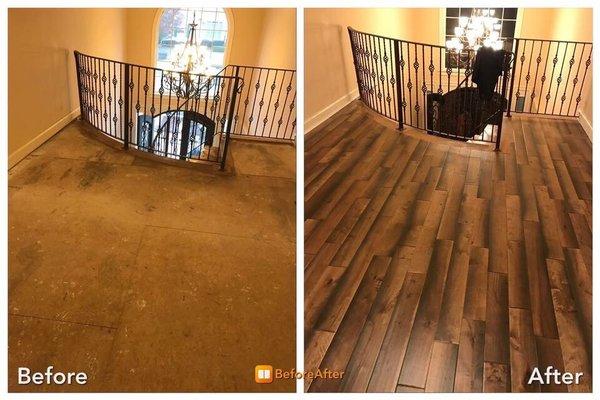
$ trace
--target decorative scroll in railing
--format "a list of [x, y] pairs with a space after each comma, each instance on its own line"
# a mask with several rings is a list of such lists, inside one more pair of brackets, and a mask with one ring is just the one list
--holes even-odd
[[195, 75], [164, 70], [90, 56], [75, 52], [80, 104], [82, 119], [112, 138], [123, 143], [125, 148], [133, 147], [159, 156], [189, 161], [205, 161], [218, 163], [224, 169], [229, 138], [234, 121], [234, 115], [243, 83], [242, 77], [220, 73], [214, 76]]
[[498, 78], [493, 96], [485, 100], [481, 98], [471, 79], [473, 54], [467, 53], [460, 55], [446, 51], [446, 47], [406, 41], [360, 32], [348, 27], [360, 97], [367, 106], [380, 114], [398, 122], [401, 129], [405, 125], [425, 130], [431, 134], [462, 140], [472, 140], [496, 143], [498, 148], [502, 125], [502, 113], [506, 106], [506, 91], [512, 57], [512, 53], [505, 52], [502, 74]]
[[247, 66], [243, 65], [228, 65], [224, 70], [224, 75], [238, 76], [242, 78], [244, 82], [234, 114], [234, 121], [231, 134], [256, 137], [291, 141], [295, 139], [296, 117], [296, 70]]
[[511, 81], [508, 115], [512, 112], [564, 116], [576, 116], [586, 78], [591, 73], [592, 53], [592, 43], [584, 42], [531, 39], [516, 38], [514, 44], [514, 51], [516, 58]]

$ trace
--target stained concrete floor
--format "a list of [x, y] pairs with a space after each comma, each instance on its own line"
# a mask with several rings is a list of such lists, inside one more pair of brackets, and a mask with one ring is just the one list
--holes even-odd
[[[215, 391], [220, 392], [295, 391], [295, 381], [285, 379], [262, 385], [254, 383], [254, 366], [259, 363], [289, 369], [295, 366], [295, 155], [293, 146], [242, 141], [232, 142], [229, 162], [234, 168], [233, 174], [220, 174], [173, 166], [138, 158], [133, 153], [109, 147], [84, 133], [82, 123], [75, 121], [9, 171], [9, 391], [163, 391], [174, 392]], [[51, 364], [56, 371], [85, 371], [90, 379], [86, 386], [17, 386], [17, 367], [27, 367], [34, 371], [44, 371]]]

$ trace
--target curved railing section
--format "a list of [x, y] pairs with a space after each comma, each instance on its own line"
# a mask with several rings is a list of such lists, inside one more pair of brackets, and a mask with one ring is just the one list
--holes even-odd
[[108, 136], [122, 143], [125, 149], [132, 148], [170, 159], [216, 163], [223, 169], [226, 162], [229, 141], [232, 136], [241, 136], [288, 141], [294, 141], [296, 124], [295, 107], [296, 84], [295, 71], [260, 67], [229, 65], [213, 76], [200, 75], [166, 70], [86, 55], [76, 51], [75, 56], [81, 114], [81, 118]]
[[474, 54], [470, 53], [457, 54], [447, 51], [445, 47], [397, 39], [358, 31], [348, 27], [360, 98], [369, 108], [386, 117], [398, 122], [400, 129], [405, 125], [424, 130], [431, 134], [461, 140], [471, 140], [495, 143], [497, 149], [500, 141], [502, 126], [502, 116], [507, 104], [507, 89], [512, 61], [512, 52], [503, 52], [502, 70], [496, 82], [493, 94], [490, 98], [481, 98], [472, 80]]

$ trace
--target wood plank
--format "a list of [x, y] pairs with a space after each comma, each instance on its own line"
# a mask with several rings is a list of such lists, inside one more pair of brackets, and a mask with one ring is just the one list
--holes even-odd
[[469, 228], [461, 228], [458, 230], [463, 232], [454, 244], [446, 281], [444, 288], [440, 315], [435, 336], [436, 340], [458, 344], [460, 336], [460, 328], [464, 307], [469, 266], [470, 241], [468, 232]]
[[454, 387], [454, 381], [458, 351], [458, 345], [456, 344], [435, 341], [433, 345], [431, 360], [425, 388], [425, 392], [430, 392], [443, 393], [452, 392]]
[[487, 248], [472, 248], [469, 261], [469, 268], [463, 314], [464, 318], [474, 320], [485, 321], [486, 315], [487, 281], [488, 273], [488, 265], [489, 253]]
[[567, 249], [567, 259], [565, 267], [566, 274], [570, 291], [573, 297], [579, 320], [581, 324], [587, 345], [588, 350], [592, 348], [592, 327], [593, 315], [592, 310], [593, 306], [592, 287], [592, 274], [585, 264], [581, 252], [577, 249]]
[[305, 287], [305, 297], [304, 301], [305, 309], [305, 335], [308, 339], [324, 306], [334, 291], [341, 277], [347, 271], [342, 267], [338, 267], [328, 266], [320, 270], [319, 277], [314, 280], [308, 281]]
[[416, 315], [398, 383], [404, 385], [425, 388], [427, 373], [441, 306], [442, 295], [453, 245], [453, 241], [439, 240], [435, 243], [434, 250]]
[[533, 325], [530, 311], [525, 309], [517, 308], [510, 308], [509, 313], [510, 337], [510, 358], [511, 392], [540, 392], [540, 385], [536, 382], [528, 384], [532, 369], [538, 366], [537, 352], [535, 338], [533, 332]]
[[491, 272], [488, 275], [488, 283], [486, 303], [486, 324], [485, 337], [484, 360], [487, 362], [491, 362], [509, 365], [510, 360], [509, 343], [509, 326], [508, 303], [508, 283], [506, 274]]
[[509, 392], [511, 387], [510, 378], [509, 365], [491, 362], [484, 362], [483, 391], [487, 393], [500, 393]]
[[[547, 367], [552, 366], [560, 371], [565, 371], [561, 350], [560, 340], [556, 339], [546, 338], [539, 336], [535, 336], [538, 359], [538, 365], [541, 371], [545, 371]], [[551, 381], [551, 383], [547, 385], [541, 385], [541, 392], [568, 392], [567, 386], [562, 384], [558, 385]]]
[[410, 272], [422, 273], [426, 272], [429, 264], [435, 243], [436, 237], [447, 196], [447, 192], [435, 190], [430, 203], [430, 208], [422, 227], [418, 242], [416, 246], [415, 253], [411, 267]]
[[464, 318], [461, 327], [461, 335], [458, 353], [456, 373], [454, 387], [454, 392], [483, 392], [484, 356], [485, 322]]
[[544, 186], [536, 186], [535, 191], [538, 210], [540, 217], [540, 224], [542, 231], [545, 244], [545, 256], [549, 258], [564, 260], [563, 250], [561, 244], [560, 230], [556, 228], [559, 226], [558, 220], [555, 212], [556, 210], [554, 202], [550, 198], [547, 188]]
[[[309, 372], [316, 372], [334, 336], [334, 332], [316, 330], [312, 336], [305, 349], [304, 371]], [[305, 392], [308, 390], [313, 380], [312, 378], [304, 378], [304, 384]]]
[[527, 260], [523, 243], [519, 241], [508, 241], [508, 281], [509, 307], [514, 307], [528, 309], [530, 308], [529, 285], [529, 279], [527, 269]]
[[539, 223], [530, 221], [524, 221], [525, 248], [527, 264], [530, 304], [535, 335], [550, 338], [558, 338], [550, 288], [544, 254], [544, 246]]
[[552, 288], [552, 294], [556, 316], [558, 331], [565, 370], [574, 373], [579, 372], [584, 373], [578, 385], [573, 384], [568, 386], [569, 392], [591, 392], [591, 382], [592, 378], [591, 369], [591, 357], [587, 351], [588, 346], [585, 339], [581, 323], [578, 317], [576, 303], [571, 292], [565, 267], [563, 261], [548, 259], [547, 262]]
[[495, 272], [507, 274], [507, 223], [506, 194], [504, 181], [497, 181], [494, 185], [489, 214], [490, 221], [489, 228], [489, 249], [490, 253], [489, 270]]
[[398, 297], [378, 358], [376, 362], [368, 388], [368, 392], [389, 392], [393, 391], [397, 384], [409, 339], [419, 300], [425, 280], [425, 275], [423, 274], [408, 272], [406, 276]]
[[523, 241], [523, 226], [521, 218], [521, 201], [519, 195], [506, 195], [506, 214], [507, 220], [506, 224], [507, 228], [507, 241]]

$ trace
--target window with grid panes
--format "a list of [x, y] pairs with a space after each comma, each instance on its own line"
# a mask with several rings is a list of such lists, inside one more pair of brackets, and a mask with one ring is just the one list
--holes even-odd
[[172, 69], [171, 63], [176, 49], [186, 43], [189, 33], [190, 25], [194, 20], [197, 25], [197, 43], [208, 48], [208, 74], [215, 74], [223, 68], [225, 63], [225, 53], [227, 42], [228, 21], [224, 9], [220, 8], [171, 8], [164, 10], [160, 20], [159, 27], [156, 64], [158, 68], [167, 69]]

